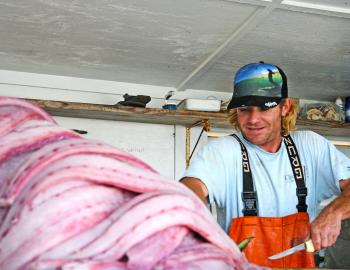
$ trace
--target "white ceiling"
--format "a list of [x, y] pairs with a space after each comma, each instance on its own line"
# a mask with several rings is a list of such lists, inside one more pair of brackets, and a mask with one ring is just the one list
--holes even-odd
[[332, 100], [337, 96], [350, 96], [350, 0], [304, 0], [300, 1], [216, 0], [13, 0], [0, 0], [0, 69], [97, 79], [174, 87], [178, 90], [195, 89], [230, 92], [232, 75], [241, 65], [261, 60], [277, 64], [288, 74], [290, 96], [307, 99]]

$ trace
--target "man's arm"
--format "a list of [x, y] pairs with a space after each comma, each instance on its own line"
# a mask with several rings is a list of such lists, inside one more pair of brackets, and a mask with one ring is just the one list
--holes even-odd
[[350, 218], [350, 178], [345, 180], [340, 180], [339, 184], [341, 189], [341, 194], [326, 207], [322, 210], [316, 219], [312, 222], [311, 227], [311, 237], [316, 250], [330, 246], [334, 244], [340, 232], [342, 220]]
[[192, 177], [184, 177], [179, 181], [188, 187], [190, 189], [205, 203], [207, 202], [207, 198], [209, 194], [206, 186], [200, 179]]

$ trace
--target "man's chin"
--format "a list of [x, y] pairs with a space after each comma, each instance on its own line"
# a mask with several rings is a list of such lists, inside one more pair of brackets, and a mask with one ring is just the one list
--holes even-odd
[[248, 138], [250, 137], [247, 138], [250, 143], [254, 144], [259, 146], [261, 144], [261, 140], [260, 140], [257, 138]]
[[260, 135], [250, 134], [243, 134], [245, 139], [249, 141], [249, 142], [258, 146], [265, 144], [267, 140], [266, 141], [266, 137]]

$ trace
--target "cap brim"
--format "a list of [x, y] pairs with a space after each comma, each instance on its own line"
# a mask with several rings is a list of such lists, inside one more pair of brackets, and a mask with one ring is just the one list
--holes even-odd
[[280, 97], [275, 97], [255, 96], [243, 96], [245, 97], [233, 98], [232, 98], [228, 106], [227, 107], [228, 110], [233, 108], [251, 106], [257, 106], [262, 108], [267, 109], [275, 107], [281, 102], [282, 98]]

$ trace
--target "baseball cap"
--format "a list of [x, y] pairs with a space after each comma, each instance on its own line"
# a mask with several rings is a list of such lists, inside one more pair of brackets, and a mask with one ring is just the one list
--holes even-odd
[[280, 103], [282, 99], [288, 97], [287, 77], [283, 71], [276, 65], [266, 63], [262, 62], [248, 64], [242, 67], [237, 71], [233, 81], [233, 96], [227, 108], [228, 109], [247, 106], [258, 106], [267, 109], [275, 107]]

